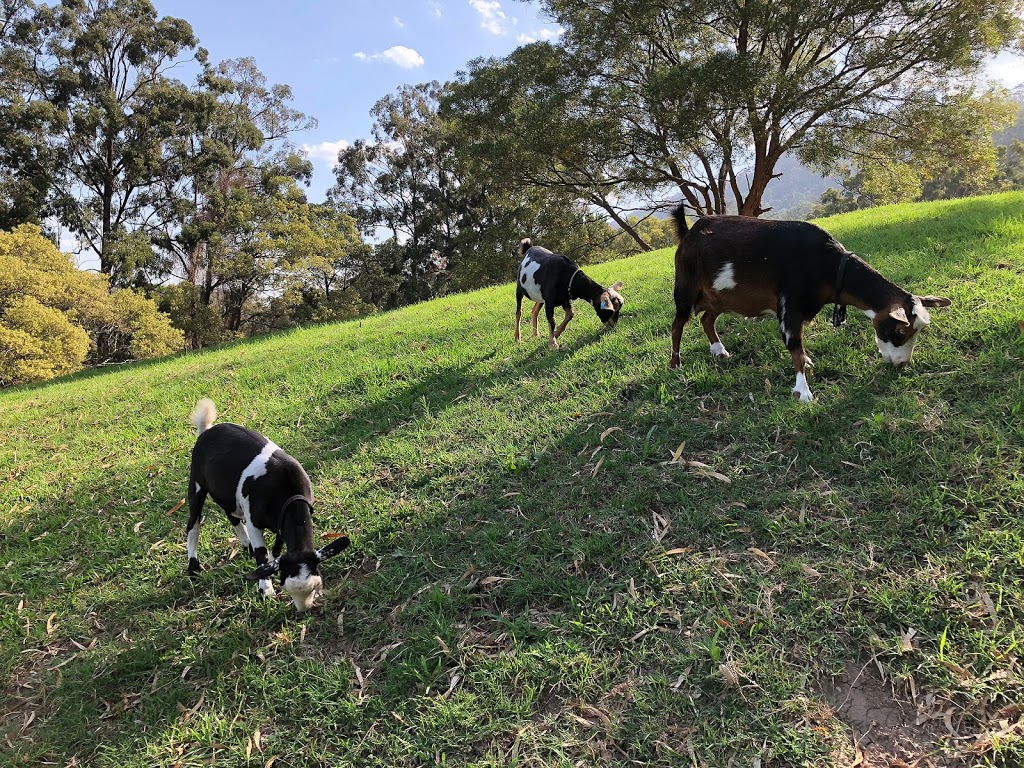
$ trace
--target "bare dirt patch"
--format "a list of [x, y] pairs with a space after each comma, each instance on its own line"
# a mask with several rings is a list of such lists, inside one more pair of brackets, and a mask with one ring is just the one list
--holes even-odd
[[823, 683], [822, 692], [837, 718], [851, 728], [859, 768], [951, 768], [968, 764], [948, 748], [949, 733], [943, 721], [923, 716], [915, 702], [908, 697], [902, 685], [890, 679], [884, 680], [873, 662], [849, 664], [844, 675]]

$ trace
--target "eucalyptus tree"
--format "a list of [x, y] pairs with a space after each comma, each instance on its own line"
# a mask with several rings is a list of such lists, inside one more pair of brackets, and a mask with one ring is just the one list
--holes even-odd
[[33, 22], [35, 4], [29, 0], [1, 0], [0, 5], [0, 229], [9, 230], [23, 223], [42, 223], [46, 213], [46, 203], [51, 170], [55, 165], [55, 157], [46, 139], [47, 127], [54, 115], [53, 106], [48, 102], [35, 81], [33, 67], [41, 38]]
[[591, 215], [561, 190], [509, 183], [475, 158], [467, 148], [476, 137], [440, 110], [451, 85], [434, 83], [406, 87], [377, 101], [371, 113], [374, 118], [371, 136], [341, 150], [335, 170], [337, 182], [330, 192], [331, 201], [354, 216], [364, 235], [379, 241], [364, 266], [388, 291], [363, 291], [366, 299], [385, 308], [423, 299], [450, 289], [473, 288], [512, 278], [518, 259], [516, 248], [522, 236], [543, 234], [546, 242], [579, 245]]
[[871, 137], [883, 134], [896, 138], [901, 152], [921, 136], [917, 118], [930, 119], [955, 99], [984, 100], [996, 95], [973, 90], [984, 56], [1020, 42], [1022, 1], [1018, 0], [904, 0], [838, 0], [826, 4], [798, 0], [540, 0], [546, 12], [566, 31], [549, 57], [558, 59], [552, 71], [530, 69], [520, 78], [515, 69], [529, 57], [519, 51], [502, 60], [475, 63], [462, 84], [509, 77], [509, 88], [475, 89], [457, 105], [481, 127], [493, 120], [495, 141], [488, 150], [511, 166], [520, 157], [513, 152], [553, 143], [564, 154], [545, 166], [535, 152], [522, 158], [545, 182], [575, 188], [582, 178], [571, 151], [577, 147], [591, 155], [605, 175], [595, 178], [591, 188], [605, 197], [673, 188], [695, 212], [763, 214], [762, 197], [783, 154], [797, 150], [805, 161], [827, 169], [871, 144]]
[[130, 236], [144, 231], [161, 217], [165, 203], [158, 186], [174, 168], [165, 155], [166, 145], [188, 121], [183, 115], [192, 108], [190, 89], [171, 75], [191, 61], [201, 66], [206, 59], [187, 21], [158, 15], [150, 0], [64, 0], [59, 5], [38, 7], [31, 20], [39, 42], [34, 54], [32, 88], [55, 108], [46, 138], [58, 161], [47, 170], [54, 214], [98, 256], [101, 270], [117, 282], [126, 282], [153, 256], [144, 238]]

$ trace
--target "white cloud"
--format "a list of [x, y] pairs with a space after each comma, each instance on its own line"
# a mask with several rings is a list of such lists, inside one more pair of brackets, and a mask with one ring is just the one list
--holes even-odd
[[528, 34], [524, 33], [517, 36], [517, 41], [522, 44], [527, 44], [537, 42], [538, 40], [549, 41], [557, 38], [564, 34], [565, 29], [560, 26], [557, 29], [543, 28], [539, 31]]
[[393, 19], [394, 24], [400, 29], [404, 28], [405, 25], [401, 18], [397, 16], [394, 16]]
[[337, 156], [340, 151], [349, 147], [350, 143], [343, 139], [334, 142], [326, 141], [314, 145], [304, 144], [300, 147], [310, 158], [334, 164], [337, 160]]
[[506, 25], [508, 22], [508, 17], [501, 9], [500, 1], [495, 0], [469, 0], [469, 4], [481, 15], [481, 28], [495, 35], [502, 35], [507, 32]]
[[443, 12], [440, 3], [435, 0], [429, 0], [428, 5], [432, 10], [434, 16], [438, 18], [443, 17]]
[[352, 55], [359, 60], [386, 61], [394, 64], [402, 68], [415, 68], [423, 66], [425, 62], [423, 58], [416, 50], [403, 46], [394, 46], [382, 52], [370, 55], [363, 52], [358, 52]]

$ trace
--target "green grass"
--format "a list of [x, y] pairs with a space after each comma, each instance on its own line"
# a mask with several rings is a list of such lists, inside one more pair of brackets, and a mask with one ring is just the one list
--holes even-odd
[[[0, 764], [346, 766], [481, 765], [841, 766], [855, 761], [851, 729], [825, 702], [826, 683], [851, 665], [882, 670], [898, 697], [933, 703], [939, 729], [929, 748], [957, 753], [968, 764], [1017, 766], [1024, 758], [1016, 704], [1024, 701], [1020, 646], [1024, 638], [1024, 339], [1024, 194], [879, 209], [828, 219], [822, 224], [901, 286], [953, 298], [954, 307], [937, 311], [908, 368], [899, 373], [883, 364], [861, 312], [836, 331], [824, 311], [808, 332], [814, 404], [791, 400], [792, 370], [774, 322], [722, 318], [718, 327], [733, 359], [712, 361], [698, 323], [686, 329], [679, 371], [667, 370], [673, 257], [667, 250], [587, 269], [598, 281], [624, 280], [625, 312], [618, 329], [605, 333], [584, 306], [554, 353], [541, 340], [512, 338], [513, 295], [509, 286], [460, 295], [345, 324], [313, 328], [0, 394]], [[222, 417], [262, 431], [303, 462], [314, 482], [319, 531], [349, 531], [355, 546], [326, 565], [323, 609], [299, 618], [286, 599], [260, 600], [222, 513], [210, 504], [199, 553], [207, 569], [194, 583], [185, 578], [184, 509], [167, 514], [184, 495], [193, 433], [186, 416], [202, 395], [214, 398]], [[669, 460], [683, 443], [682, 459], [702, 462], [729, 483]]]

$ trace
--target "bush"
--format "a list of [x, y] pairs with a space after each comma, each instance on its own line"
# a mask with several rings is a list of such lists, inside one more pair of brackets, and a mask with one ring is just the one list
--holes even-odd
[[163, 355], [183, 348], [183, 337], [158, 310], [153, 302], [129, 290], [111, 294], [106, 276], [81, 271], [32, 225], [23, 225], [10, 232], [0, 232], [0, 387], [42, 380], [77, 371], [87, 362], [141, 358]]
[[48, 379], [78, 370], [82, 365], [90, 345], [89, 335], [82, 329], [72, 324], [62, 312], [44, 305], [31, 296], [25, 296], [7, 303], [0, 321], [0, 386], [9, 386]]

